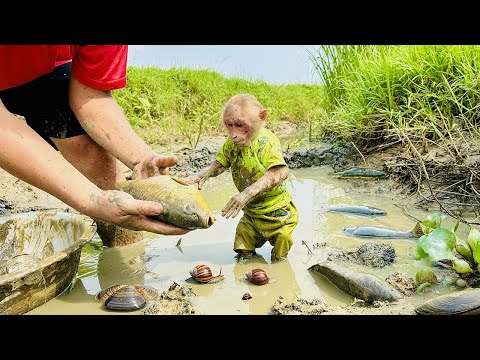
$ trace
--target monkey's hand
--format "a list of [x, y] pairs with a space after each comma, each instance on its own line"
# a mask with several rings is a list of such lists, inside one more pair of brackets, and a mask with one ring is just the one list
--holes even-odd
[[177, 156], [165, 156], [154, 153], [146, 156], [138, 161], [135, 165], [132, 171], [132, 179], [143, 179], [148, 178], [153, 176], [164, 175], [169, 174], [169, 167], [176, 165], [179, 160]]
[[252, 197], [249, 193], [249, 192], [244, 191], [232, 197], [226, 205], [222, 210], [222, 215], [226, 218], [232, 217], [232, 218], [236, 217], [236, 216], [250, 200]]
[[204, 184], [207, 179], [207, 177], [204, 177], [196, 175], [191, 175], [191, 176], [183, 178], [181, 178], [179, 179], [190, 185], [193, 184], [197, 184], [198, 189], [199, 189], [200, 191]]

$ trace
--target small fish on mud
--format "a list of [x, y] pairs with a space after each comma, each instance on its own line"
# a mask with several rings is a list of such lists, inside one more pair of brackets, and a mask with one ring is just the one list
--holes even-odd
[[380, 227], [367, 226], [353, 227], [346, 227], [342, 228], [342, 231], [350, 235], [359, 237], [380, 238], [398, 238], [417, 239], [425, 234], [424, 233], [419, 221], [412, 230], [408, 231], [398, 231], [386, 228]]
[[116, 189], [121, 190], [128, 193], [138, 200], [156, 201], [162, 205], [164, 212], [156, 217], [161, 221], [173, 224], [180, 227], [190, 229], [208, 228], [214, 223], [215, 219], [205, 200], [198, 189], [189, 185], [184, 182], [169, 175], [160, 175], [145, 179], [127, 180], [117, 184]]
[[333, 283], [336, 287], [350, 295], [363, 300], [368, 303], [372, 303], [375, 301], [395, 301], [402, 298], [402, 294], [385, 281], [374, 275], [357, 271], [354, 271], [330, 261], [325, 261], [311, 266], [309, 269], [321, 274]]
[[327, 209], [327, 211], [332, 212], [336, 212], [349, 213], [357, 215], [365, 215], [382, 216], [387, 215], [386, 211], [378, 208], [360, 205], [335, 205], [337, 206], [332, 206]]
[[353, 178], [362, 179], [375, 178], [380, 179], [388, 177], [388, 174], [383, 171], [374, 169], [362, 168], [352, 168], [350, 169], [333, 173], [332, 176], [343, 179], [346, 178]]

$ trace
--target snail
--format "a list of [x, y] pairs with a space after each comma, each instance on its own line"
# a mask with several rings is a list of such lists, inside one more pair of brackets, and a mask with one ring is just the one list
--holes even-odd
[[105, 307], [112, 310], [123, 310], [121, 311], [137, 310], [145, 307], [148, 300], [155, 300], [158, 296], [158, 292], [153, 288], [154, 287], [136, 284], [134, 285], [115, 285], [102, 290], [96, 295], [96, 300], [105, 300]]
[[180, 285], [174, 281], [173, 280], [173, 284], [167, 289], [170, 291], [176, 290], [175, 289], [176, 287]]
[[242, 296], [242, 300], [248, 300], [252, 298], [252, 295], [251, 294], [247, 292], [248, 293], [246, 293]]
[[274, 279], [270, 279], [264, 270], [259, 268], [255, 268], [245, 273], [246, 276], [248, 280], [252, 283], [256, 285], [262, 285], [274, 282], [276, 280]]
[[210, 284], [217, 283], [224, 280], [224, 276], [222, 275], [221, 274], [221, 268], [219, 275], [215, 276], [213, 276], [212, 272], [209, 266], [202, 264], [201, 265], [197, 265], [189, 271], [190, 274], [192, 278], [198, 282], [203, 283], [208, 283]]

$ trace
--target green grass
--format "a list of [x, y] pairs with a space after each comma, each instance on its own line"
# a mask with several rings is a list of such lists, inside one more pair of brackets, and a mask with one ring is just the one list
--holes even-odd
[[458, 125], [465, 131], [478, 135], [477, 123], [479, 118], [480, 94], [479, 83], [480, 47], [468, 45], [426, 45], [388, 46], [366, 45], [359, 46], [331, 45], [319, 47], [310, 53], [312, 61], [325, 89], [325, 98], [322, 104], [325, 110], [321, 119], [316, 124], [317, 136], [329, 135], [347, 141], [383, 142], [406, 136], [415, 141], [445, 139], [451, 137], [454, 126]]
[[202, 137], [208, 135], [222, 135], [224, 131], [220, 116], [223, 106], [230, 97], [239, 93], [252, 93], [269, 110], [268, 126], [273, 129], [281, 121], [288, 121], [308, 130], [309, 125], [317, 122], [321, 114], [321, 99], [322, 87], [317, 85], [272, 85], [262, 81], [253, 81], [237, 78], [227, 78], [213, 71], [205, 70], [194, 70], [186, 68], [173, 68], [165, 70], [154, 67], [134, 67], [130, 66], [127, 71], [128, 87], [114, 92], [114, 96], [122, 107], [133, 128], [149, 144], [169, 145], [174, 141], [184, 142], [194, 148]]
[[322, 85], [272, 85], [265, 82], [236, 78], [227, 78], [213, 71], [184, 68], [159, 69], [154, 67], [128, 67], [128, 87], [115, 91], [114, 95], [124, 110], [135, 131], [150, 144], [168, 145], [174, 142], [186, 143], [193, 148], [206, 136], [225, 134], [220, 116], [223, 105], [233, 94], [250, 93], [256, 96], [269, 111], [268, 127], [275, 131], [277, 124], [286, 121], [296, 124], [300, 130], [294, 142], [298, 144], [334, 137], [339, 143], [354, 141], [359, 147], [408, 139], [412, 141], [431, 141], [451, 139], [455, 128], [479, 137], [478, 123], [480, 116], [480, 45], [325, 45], [311, 48], [310, 58]]

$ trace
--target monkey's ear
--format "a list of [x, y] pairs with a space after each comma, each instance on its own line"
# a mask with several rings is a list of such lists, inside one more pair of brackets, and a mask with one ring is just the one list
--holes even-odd
[[259, 115], [261, 120], [266, 120], [268, 114], [267, 113], [267, 109], [261, 109]]

